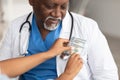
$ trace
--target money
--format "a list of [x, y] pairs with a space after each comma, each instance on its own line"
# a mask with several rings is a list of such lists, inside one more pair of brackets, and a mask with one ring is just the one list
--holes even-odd
[[61, 55], [60, 57], [63, 59], [68, 59], [71, 54], [74, 53], [82, 53], [82, 51], [83, 51], [86, 40], [78, 38], [72, 37], [69, 43], [68, 42], [68, 46], [71, 46], [72, 48], [72, 50], [70, 51], [64, 51]]

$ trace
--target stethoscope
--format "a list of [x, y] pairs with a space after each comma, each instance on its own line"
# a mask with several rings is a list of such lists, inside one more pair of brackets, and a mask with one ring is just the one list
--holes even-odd
[[[29, 14], [26, 19], [25, 22], [23, 22], [19, 30], [19, 49], [20, 55], [24, 56], [22, 55], [25, 53], [21, 52], [21, 34], [22, 30], [24, 27], [24, 25], [29, 25], [29, 33], [31, 30], [32, 26], [29, 20], [30, 16], [31, 16], [32, 12], [30, 13]], [[73, 14], [72, 16], [71, 12], [68, 11], [71, 18], [71, 27], [70, 31], [69, 40], [70, 40], [72, 35], [74, 22], [73, 18]]]

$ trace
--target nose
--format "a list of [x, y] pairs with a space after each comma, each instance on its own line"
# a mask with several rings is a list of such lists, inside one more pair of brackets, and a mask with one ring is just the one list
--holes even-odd
[[61, 12], [60, 8], [57, 8], [53, 10], [51, 14], [53, 17], [57, 18], [62, 17], [62, 10]]

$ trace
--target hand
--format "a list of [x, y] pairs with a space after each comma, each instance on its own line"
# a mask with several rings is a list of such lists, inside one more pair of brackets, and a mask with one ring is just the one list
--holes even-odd
[[[67, 75], [71, 78], [74, 78], [79, 72], [83, 65], [83, 60], [81, 59], [79, 54], [77, 54], [73, 53], [70, 57], [67, 63], [65, 70], [63, 74], [66, 74]], [[73, 79], [71, 79], [71, 80], [72, 80]]]
[[67, 50], [71, 50], [71, 47], [69, 46], [64, 45], [66, 44], [70, 41], [68, 39], [64, 39], [60, 38], [56, 40], [56, 41], [49, 51], [52, 51], [50, 52], [54, 54], [54, 56], [58, 55]]

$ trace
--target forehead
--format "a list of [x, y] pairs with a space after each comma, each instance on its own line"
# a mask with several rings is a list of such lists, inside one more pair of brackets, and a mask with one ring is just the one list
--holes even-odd
[[59, 4], [60, 5], [69, 3], [69, 0], [39, 0], [44, 3], [48, 3]]

